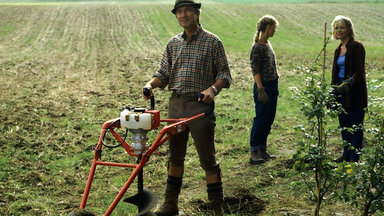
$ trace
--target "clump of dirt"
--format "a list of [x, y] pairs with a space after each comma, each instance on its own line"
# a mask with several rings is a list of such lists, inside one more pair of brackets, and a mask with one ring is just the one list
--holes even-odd
[[285, 168], [290, 169], [292, 169], [293, 168], [296, 161], [293, 159], [286, 159], [284, 164]]
[[[266, 207], [266, 203], [262, 200], [253, 195], [249, 194], [238, 194], [235, 198], [235, 196], [224, 197], [224, 212], [227, 214], [232, 214], [236, 213], [238, 215], [257, 215], [263, 211]], [[200, 199], [199, 200], [193, 201], [192, 205], [196, 206], [198, 207], [196, 207], [199, 212], [208, 212], [210, 208], [209, 203]]]
[[68, 214], [67, 216], [94, 216], [96, 215], [92, 212], [87, 210], [82, 209], [84, 210], [76, 210]]
[[22, 181], [23, 183], [36, 184], [42, 181], [41, 176], [42, 175], [36, 172], [33, 171], [28, 174], [27, 175], [27, 176], [22, 179]]

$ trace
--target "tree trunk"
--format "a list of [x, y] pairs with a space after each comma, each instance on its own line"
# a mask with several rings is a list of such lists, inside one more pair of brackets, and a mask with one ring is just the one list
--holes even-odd
[[315, 216], [319, 216], [320, 210], [321, 201], [319, 199], [318, 197], [318, 199], [315, 212]]
[[362, 216], [368, 216], [369, 214], [369, 209], [371, 205], [372, 201], [371, 199], [370, 201], [366, 202], [364, 206], [363, 213], [362, 211]]

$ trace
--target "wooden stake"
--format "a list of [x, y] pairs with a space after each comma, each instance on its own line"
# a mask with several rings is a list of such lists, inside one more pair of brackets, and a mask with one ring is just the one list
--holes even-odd
[[325, 78], [325, 67], [326, 57], [326, 53], [327, 37], [327, 22], [325, 22], [324, 29], [324, 45], [323, 52], [324, 56], [323, 58], [323, 62], [322, 69], [323, 67], [323, 72], [322, 77], [324, 82]]

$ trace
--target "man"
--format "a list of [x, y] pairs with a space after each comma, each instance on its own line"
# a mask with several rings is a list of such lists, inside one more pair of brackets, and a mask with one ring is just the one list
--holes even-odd
[[[229, 88], [232, 80], [223, 45], [217, 36], [203, 29], [199, 22], [201, 3], [197, 3], [193, 0], [177, 0], [172, 11], [184, 31], [170, 39], [162, 58], [159, 70], [145, 86], [151, 90], [158, 87], [163, 88], [168, 87], [172, 94], [169, 100], [168, 113], [168, 118], [183, 118], [192, 116], [199, 113], [209, 111], [216, 95], [224, 88]], [[208, 198], [214, 215], [223, 215], [223, 191], [219, 164], [216, 163], [214, 141], [215, 116], [212, 114], [190, 122], [187, 130], [171, 137], [169, 141], [169, 155], [167, 184], [164, 203], [155, 211], [156, 215], [178, 215], [178, 197], [180, 192], [184, 170], [184, 163], [189, 132], [192, 136], [199, 156], [201, 166], [206, 174]], [[197, 99], [198, 93], [202, 93], [205, 97]], [[144, 98], [149, 99], [149, 95]]]

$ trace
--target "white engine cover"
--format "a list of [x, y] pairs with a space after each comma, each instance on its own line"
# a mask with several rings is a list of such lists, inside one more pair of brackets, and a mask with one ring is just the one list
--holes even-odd
[[136, 129], [151, 130], [153, 123], [153, 117], [151, 113], [134, 112], [127, 109], [126, 109], [120, 113], [120, 121], [121, 127], [124, 127], [130, 129]]

